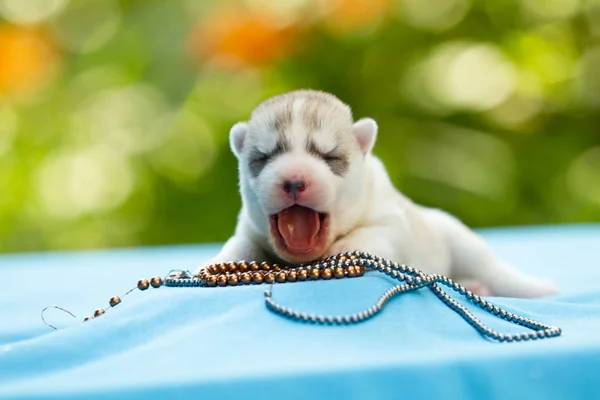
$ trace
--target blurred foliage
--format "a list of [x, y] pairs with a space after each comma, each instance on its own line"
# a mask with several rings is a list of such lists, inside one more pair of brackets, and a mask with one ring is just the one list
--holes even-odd
[[597, 221], [600, 216], [600, 0], [261, 0], [229, 1], [185, 0], [0, 0], [0, 248], [1, 252], [145, 245], [225, 240], [233, 231], [239, 204], [235, 159], [229, 152], [227, 138], [230, 125], [248, 118], [251, 109], [270, 95], [303, 87], [330, 91], [352, 106], [356, 117], [371, 116], [379, 122], [380, 133], [375, 152], [384, 160], [396, 185], [415, 201], [451, 211], [473, 227], [485, 226]]

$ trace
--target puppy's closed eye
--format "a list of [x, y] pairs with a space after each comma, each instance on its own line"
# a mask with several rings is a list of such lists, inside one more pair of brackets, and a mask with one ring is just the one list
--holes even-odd
[[334, 174], [340, 176], [344, 175], [348, 168], [348, 161], [346, 157], [342, 154], [336, 152], [335, 150], [331, 152], [327, 153], [322, 156], [323, 159], [328, 165]]
[[307, 148], [308, 152], [314, 156], [319, 158], [326, 162], [329, 167], [334, 174], [339, 176], [343, 176], [347, 172], [349, 165], [349, 163], [346, 155], [345, 155], [340, 151], [341, 149], [337, 147], [332, 150], [328, 152], [323, 152], [316, 144], [311, 141], [307, 142]]
[[253, 176], [259, 175], [262, 170], [265, 166], [271, 159], [274, 155], [263, 153], [259, 151], [255, 151], [249, 159], [249, 168]]
[[334, 152], [330, 152], [323, 155], [322, 156], [323, 159], [328, 162], [333, 162], [339, 160], [340, 160], [344, 157], [342, 155]]
[[250, 161], [250, 162], [255, 163], [265, 163], [273, 156], [271, 155], [260, 152], [255, 152], [257, 153], [253, 155]]
[[265, 153], [256, 148], [252, 149], [250, 153], [249, 160], [249, 166], [251, 174], [255, 177], [259, 175], [263, 168], [271, 161], [275, 158], [284, 153], [290, 150], [290, 144], [285, 140], [279, 140], [275, 148], [269, 153]]

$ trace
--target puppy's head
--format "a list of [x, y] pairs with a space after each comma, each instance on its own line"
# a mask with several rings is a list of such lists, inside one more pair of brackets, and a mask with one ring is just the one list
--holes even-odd
[[371, 152], [377, 133], [377, 124], [371, 119], [364, 119], [354, 122], [349, 107], [332, 95], [315, 91], [296, 91], [273, 97], [260, 104], [253, 112], [250, 121], [235, 124], [230, 131], [230, 143], [233, 152], [239, 160], [240, 184], [244, 206], [255, 227], [266, 237], [273, 252], [280, 258], [291, 263], [303, 263], [321, 258], [337, 237], [345, 232], [360, 216], [364, 195], [365, 157]]

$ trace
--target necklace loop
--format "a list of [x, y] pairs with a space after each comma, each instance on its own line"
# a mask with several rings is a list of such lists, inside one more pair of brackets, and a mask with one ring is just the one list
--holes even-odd
[[45, 311], [50, 308], [54, 308], [62, 311], [70, 315], [74, 318], [77, 318], [74, 314], [67, 310], [61, 307], [55, 305], [51, 305], [46, 307], [41, 311], [41, 318], [45, 325], [46, 325], [50, 327], [55, 330], [59, 330], [56, 327], [50, 324], [45, 320], [44, 315]]

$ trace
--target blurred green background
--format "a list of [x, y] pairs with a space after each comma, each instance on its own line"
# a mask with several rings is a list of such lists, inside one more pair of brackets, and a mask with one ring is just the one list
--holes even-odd
[[231, 124], [247, 118], [252, 108], [271, 95], [300, 88], [315, 88], [333, 93], [352, 106], [356, 117], [371, 116], [379, 122], [380, 136], [374, 152], [384, 160], [397, 187], [418, 202], [446, 209], [474, 227], [596, 221], [600, 219], [600, 0], [257, 0], [235, 1], [178, 0], [0, 0], [0, 252], [130, 246], [225, 240], [233, 231], [239, 204], [235, 159], [229, 152], [227, 137]]

